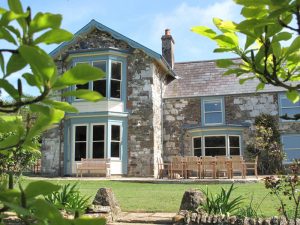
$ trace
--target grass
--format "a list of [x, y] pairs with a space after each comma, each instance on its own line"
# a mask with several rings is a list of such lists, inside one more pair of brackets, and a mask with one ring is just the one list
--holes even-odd
[[[162, 184], [140, 183], [113, 181], [99, 181], [86, 180], [77, 182], [82, 194], [89, 196], [91, 196], [91, 202], [98, 189], [102, 187], [112, 188], [113, 191], [123, 211], [148, 212], [177, 212], [179, 208], [184, 191], [191, 189], [205, 189], [207, 185], [193, 184]], [[258, 212], [259, 216], [268, 217], [278, 215], [277, 209], [278, 205], [274, 197], [268, 194], [268, 192], [264, 187], [264, 183], [251, 183], [247, 184], [236, 184], [237, 189], [233, 192], [233, 198], [242, 195], [245, 199], [242, 207], [246, 206], [250, 203], [252, 194], [253, 196], [253, 205], [256, 206], [261, 203], [261, 200], [264, 199], [260, 208], [264, 210]], [[221, 187], [228, 189], [231, 184], [209, 184], [208, 187], [210, 192], [216, 193], [220, 191]], [[46, 180], [52, 183], [58, 184], [75, 183], [75, 180], [54, 180]], [[25, 186], [30, 182], [34, 181], [26, 178], [25, 178], [21, 181]]]

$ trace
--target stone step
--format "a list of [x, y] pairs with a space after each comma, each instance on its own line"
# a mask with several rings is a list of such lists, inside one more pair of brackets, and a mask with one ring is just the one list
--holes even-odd
[[119, 221], [118, 219], [118, 223], [123, 224], [130, 224], [134, 225], [143, 224], [172, 224], [172, 219], [175, 215], [177, 213], [136, 213], [126, 212], [122, 212]]

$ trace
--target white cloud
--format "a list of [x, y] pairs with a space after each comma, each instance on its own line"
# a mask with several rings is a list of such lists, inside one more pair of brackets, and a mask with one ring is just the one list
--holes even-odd
[[189, 28], [199, 25], [203, 25], [213, 27], [212, 19], [215, 17], [221, 18], [225, 20], [231, 20], [238, 21], [240, 9], [232, 0], [226, 0], [221, 2], [217, 2], [205, 7], [190, 5], [186, 2], [181, 4], [174, 10], [166, 14], [157, 14], [154, 18], [150, 26], [151, 32], [150, 30], [151, 35], [148, 39], [148, 43], [154, 43], [154, 49], [160, 53], [161, 43], [159, 38], [163, 33], [165, 28], [170, 28], [174, 39], [175, 39], [175, 57], [176, 61], [185, 61], [223, 57], [216, 54], [212, 54], [212, 52], [215, 47], [213, 43], [207, 39], [191, 32]]

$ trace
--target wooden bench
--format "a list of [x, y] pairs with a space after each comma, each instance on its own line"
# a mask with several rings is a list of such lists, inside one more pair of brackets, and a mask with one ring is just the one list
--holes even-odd
[[86, 172], [87, 173], [94, 173], [105, 174], [106, 177], [110, 177], [110, 161], [107, 159], [86, 159], [82, 158], [81, 161], [76, 163], [76, 177], [78, 177], [79, 172], [82, 178], [82, 173]]

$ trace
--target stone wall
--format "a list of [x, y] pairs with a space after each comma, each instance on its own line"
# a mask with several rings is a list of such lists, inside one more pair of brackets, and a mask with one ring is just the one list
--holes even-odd
[[201, 121], [200, 102], [200, 98], [182, 98], [178, 99], [164, 99], [164, 103], [163, 108], [164, 112], [163, 119], [163, 134], [164, 139], [163, 143], [164, 155], [164, 161], [170, 161], [171, 157], [177, 155], [189, 155], [188, 149], [191, 149], [190, 144], [190, 140], [189, 136], [186, 131], [187, 129], [195, 126], [199, 126]]
[[128, 176], [148, 176], [153, 174], [153, 144], [154, 140], [153, 123], [153, 112], [152, 89], [154, 70], [151, 58], [140, 51], [136, 50], [128, 58], [127, 83], [127, 109], [129, 110], [128, 125]]

